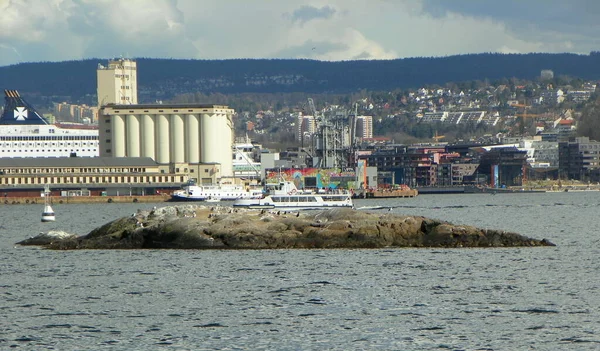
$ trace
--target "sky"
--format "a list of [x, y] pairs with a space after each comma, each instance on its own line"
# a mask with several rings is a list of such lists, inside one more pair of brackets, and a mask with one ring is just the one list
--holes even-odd
[[496, 53], [565, 52], [587, 54], [591, 51], [600, 51], [600, 0], [275, 0], [0, 0], [0, 66], [29, 62], [76, 60], [90, 58], [138, 57], [203, 59], [258, 58], [302, 58], [329, 61], [423, 57], [437, 57], [461, 54], [492, 52]]

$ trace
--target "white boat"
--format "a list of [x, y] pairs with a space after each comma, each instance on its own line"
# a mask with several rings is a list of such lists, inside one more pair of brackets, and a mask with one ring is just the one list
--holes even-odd
[[85, 157], [99, 157], [99, 132], [96, 126], [72, 123], [52, 124], [42, 116], [26, 101], [22, 98], [16, 90], [4, 90], [5, 96], [4, 111], [0, 118], [0, 157], [5, 158], [59, 157], [68, 157], [72, 156]]
[[55, 221], [55, 214], [50, 204], [50, 192], [49, 187], [47, 184], [44, 189], [44, 193], [43, 193], [45, 201], [44, 202], [44, 208], [42, 214], [41, 221], [44, 222], [51, 222]]
[[213, 185], [197, 185], [195, 180], [190, 180], [181, 189], [174, 192], [171, 196], [171, 201], [204, 201], [211, 202], [232, 200], [241, 199], [246, 199], [259, 198], [263, 196], [262, 189], [245, 188], [244, 186], [238, 185], [221, 185], [217, 184]]
[[220, 197], [216, 196], [210, 196], [204, 201], [209, 202], [219, 202], [221, 201]]
[[294, 183], [290, 181], [283, 181], [277, 184], [267, 184], [267, 194], [264, 198], [256, 199], [239, 199], [234, 201], [233, 207], [238, 207], [256, 209], [274, 209], [294, 211], [301, 210], [311, 210], [318, 209], [337, 208], [341, 207], [350, 208], [354, 208], [351, 193], [345, 190], [332, 190], [324, 192], [317, 192], [297, 189]]

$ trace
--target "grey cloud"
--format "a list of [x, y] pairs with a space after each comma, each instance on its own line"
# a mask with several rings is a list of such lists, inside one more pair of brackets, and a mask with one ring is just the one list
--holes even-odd
[[352, 59], [355, 60], [365, 60], [372, 59], [372, 55], [365, 51], [364, 51], [359, 54], [354, 56]]
[[442, 18], [451, 13], [458, 14], [469, 17], [491, 20], [502, 24], [514, 37], [531, 42], [542, 43], [544, 49], [554, 51], [587, 52], [598, 44], [600, 35], [600, 0], [573, 0], [569, 1], [555, 0], [505, 0], [501, 1], [493, 0], [454, 0], [450, 1], [442, 0], [422, 0], [422, 12], [436, 18]]
[[295, 10], [292, 14], [292, 21], [302, 24], [315, 19], [326, 19], [330, 18], [335, 14], [336, 10], [330, 6], [326, 6], [319, 8], [313, 6], [309, 6], [305, 5]]
[[451, 12], [477, 18], [489, 18], [521, 27], [525, 25], [531, 25], [542, 28], [551, 28], [560, 29], [564, 27], [582, 30], [584, 26], [592, 25], [597, 28], [600, 11], [600, 0], [573, 0], [569, 1], [545, 0], [505, 0], [501, 1], [493, 0], [454, 0], [450, 1], [442, 0], [422, 0], [422, 8], [424, 12], [436, 17], [442, 17]]

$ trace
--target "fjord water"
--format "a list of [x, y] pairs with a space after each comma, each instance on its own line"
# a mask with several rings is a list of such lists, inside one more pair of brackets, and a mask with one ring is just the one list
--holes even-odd
[[0, 207], [0, 349], [39, 350], [355, 350], [600, 350], [600, 235], [597, 230], [600, 192], [581, 193], [424, 195], [411, 199], [356, 200], [357, 207], [380, 205], [393, 207], [392, 213], [418, 215], [487, 228], [501, 229], [555, 242], [557, 247], [461, 249], [307, 250], [200, 251], [196, 250], [76, 251], [50, 251], [32, 247], [18, 247], [13, 243], [53, 228], [83, 235], [108, 221], [156, 204], [55, 205], [55, 223], [40, 223], [42, 205], [13, 205]]

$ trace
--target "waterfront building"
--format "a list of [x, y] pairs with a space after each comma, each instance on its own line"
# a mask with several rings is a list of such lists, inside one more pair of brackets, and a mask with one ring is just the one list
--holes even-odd
[[499, 146], [490, 149], [486, 151], [485, 148], [479, 148], [479, 151], [482, 152], [477, 170], [478, 177], [484, 177], [486, 184], [496, 188], [514, 186], [522, 186], [526, 172], [527, 164], [527, 152], [512, 146], [506, 147]]
[[600, 142], [591, 140], [587, 137], [578, 137], [568, 141], [559, 142], [559, 176], [564, 179], [598, 182], [600, 181]]
[[[170, 172], [169, 166], [159, 165], [150, 158], [138, 157], [132, 158], [126, 157], [122, 158], [92, 157], [88, 158], [72, 157], [55, 158], [0, 158], [0, 191], [4, 197], [25, 196], [39, 196], [45, 185], [49, 185], [53, 192], [67, 192], [90, 195], [149, 195], [159, 193], [169, 193], [178, 188], [189, 180], [188, 174], [177, 174]], [[208, 174], [213, 165], [203, 165]]]

